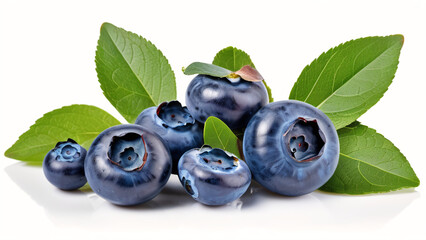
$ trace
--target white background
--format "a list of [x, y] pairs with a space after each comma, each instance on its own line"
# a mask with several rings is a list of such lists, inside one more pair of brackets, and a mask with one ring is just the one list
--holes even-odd
[[2, 154], [44, 113], [63, 106], [77, 103], [95, 105], [109, 112], [122, 122], [124, 121], [103, 95], [96, 77], [94, 58], [100, 26], [105, 21], [139, 34], [152, 41], [167, 57], [176, 75], [179, 100], [184, 101], [184, 91], [191, 78], [182, 74], [180, 69], [194, 61], [210, 62], [218, 50], [231, 45], [247, 51], [271, 88], [276, 101], [287, 99], [292, 86], [304, 67], [326, 50], [348, 40], [373, 35], [403, 34], [405, 38], [395, 79], [384, 97], [359, 120], [386, 136], [404, 153], [422, 182], [419, 188], [388, 193], [359, 196], [336, 195], [318, 192], [295, 198], [284, 197], [269, 193], [255, 183], [240, 201], [221, 207], [206, 207], [192, 200], [182, 189], [174, 176], [160, 195], [152, 201], [138, 207], [128, 208], [113, 206], [87, 189], [79, 192], [64, 192], [56, 189], [45, 180], [40, 167], [28, 166], [15, 160], [0, 156], [0, 239], [94, 239], [110, 239], [115, 238], [136, 239], [225, 239], [231, 237], [235, 239], [296, 239], [418, 239], [426, 236], [426, 161], [425, 157], [426, 113], [425, 75], [426, 61], [426, 3], [419, 1], [229, 1], [151, 1], [71, 1], [67, 3], [56, 1], [1, 1], [0, 6], [0, 122], [0, 150]]

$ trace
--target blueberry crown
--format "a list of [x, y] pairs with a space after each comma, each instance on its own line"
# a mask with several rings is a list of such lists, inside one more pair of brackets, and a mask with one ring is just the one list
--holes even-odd
[[204, 147], [200, 149], [199, 160], [204, 166], [207, 166], [214, 170], [230, 170], [237, 167], [239, 164], [239, 159], [232, 154], [218, 148]]
[[167, 127], [174, 128], [179, 128], [187, 126], [192, 126], [195, 122], [195, 120], [188, 110], [187, 107], [182, 107], [181, 103], [178, 101], [171, 101], [169, 102], [164, 102], [159, 105], [157, 109], [156, 113], [158, 117], [162, 122], [162, 125], [167, 128]]
[[307, 119], [300, 117], [294, 121], [283, 135], [284, 142], [287, 150], [292, 157], [296, 162], [309, 162], [317, 159], [321, 157], [323, 153], [324, 146], [326, 142], [325, 136], [319, 127], [317, 121], [314, 119]]
[[120, 136], [114, 136], [110, 144], [110, 148], [108, 152], [108, 157], [111, 163], [118, 166], [126, 171], [137, 171], [141, 170], [146, 162], [147, 158], [147, 153], [146, 144], [143, 136], [136, 133], [127, 133]]
[[68, 162], [72, 162], [80, 158], [81, 154], [81, 146], [74, 141], [74, 140], [69, 138], [67, 141], [59, 142], [56, 145], [53, 151], [56, 153], [56, 159], [57, 161]]

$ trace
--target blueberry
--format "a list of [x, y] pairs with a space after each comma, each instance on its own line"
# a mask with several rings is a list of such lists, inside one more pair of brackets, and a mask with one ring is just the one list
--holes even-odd
[[172, 169], [172, 174], [177, 174], [177, 164], [181, 156], [189, 149], [201, 147], [203, 144], [203, 125], [194, 119], [186, 107], [182, 107], [181, 103], [177, 101], [172, 101], [168, 102], [164, 102], [157, 107], [152, 107], [144, 110], [138, 117], [135, 123], [153, 131], [161, 137], [169, 148], [172, 155], [173, 164]]
[[243, 195], [249, 186], [251, 181], [251, 173], [246, 163], [240, 160], [230, 153], [220, 149], [207, 147], [199, 149], [193, 149], [186, 152], [181, 158], [178, 165], [179, 178], [186, 191], [196, 200], [207, 205], [222, 205], [234, 201]]
[[170, 151], [158, 135], [138, 125], [132, 124], [125, 124], [111, 127], [99, 134], [92, 144], [88, 152], [85, 164], [85, 171], [88, 182], [95, 193], [107, 200], [118, 205], [134, 205], [146, 202], [158, 195], [170, 177], [172, 164]]
[[268, 103], [268, 96], [266, 88], [262, 82], [251, 82], [240, 79], [233, 82], [225, 78], [220, 78], [203, 75], [198, 75], [189, 83], [186, 93], [186, 103], [189, 110], [198, 121], [204, 123], [209, 116], [215, 116], [223, 121], [233, 130], [239, 130], [244, 128], [252, 116], [262, 107]]
[[272, 191], [283, 195], [296, 196], [309, 193], [317, 189], [327, 182], [336, 169], [339, 157], [339, 140], [333, 124], [327, 116], [318, 109], [306, 103], [292, 100], [271, 103], [260, 109], [250, 121], [245, 131], [243, 143], [243, 148], [245, 159], [252, 172], [254, 179], [262, 185]]
[[59, 188], [65, 190], [74, 190], [79, 188], [83, 186], [87, 181], [85, 176], [84, 167], [84, 163], [86, 156], [87, 151], [73, 140], [69, 139], [66, 141], [57, 143], [54, 149], [50, 150], [45, 157], [43, 163], [43, 171], [46, 177], [50, 183]]

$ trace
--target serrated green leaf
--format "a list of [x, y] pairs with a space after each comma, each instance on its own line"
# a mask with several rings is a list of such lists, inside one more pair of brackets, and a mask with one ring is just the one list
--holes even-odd
[[200, 74], [212, 76], [217, 77], [225, 77], [231, 74], [233, 72], [229, 70], [219, 66], [213, 65], [215, 64], [210, 64], [199, 62], [195, 62], [190, 64], [186, 69], [185, 67], [184, 74], [187, 75]]
[[320, 190], [337, 193], [354, 194], [364, 194], [371, 193], [386, 192], [403, 188], [417, 187], [420, 182], [404, 155], [388, 140], [383, 136], [372, 129], [358, 123], [354, 123], [344, 128], [338, 130], [340, 145], [340, 154], [339, 163], [334, 174], [328, 182], [320, 188]]
[[212, 61], [213, 64], [230, 70], [234, 72], [240, 69], [244, 66], [248, 65], [254, 68], [256, 68], [251, 60], [249, 55], [245, 52], [241, 50], [234, 47], [230, 46], [219, 51], [214, 58], [213, 63]]
[[323, 54], [304, 69], [293, 87], [289, 98], [306, 102], [317, 107], [325, 113], [333, 122], [337, 129], [344, 127], [357, 119], [377, 102], [387, 90], [393, 79], [398, 65], [398, 60], [403, 43], [403, 35], [393, 35], [385, 37], [368, 37], [350, 41], [331, 49]]
[[238, 139], [227, 125], [222, 121], [218, 118], [210, 116], [206, 121], [204, 127], [204, 144], [209, 145], [214, 148], [219, 148], [227, 151], [235, 155], [241, 159], [241, 157], [238, 146]]
[[71, 138], [84, 147], [88, 149], [94, 138], [102, 131], [109, 127], [120, 124], [120, 122], [103, 110], [94, 106], [86, 105], [70, 105], [47, 113], [41, 118], [37, 120], [35, 124], [31, 126], [29, 130], [22, 134], [12, 147], [5, 152], [5, 156], [11, 158], [24, 161], [35, 162], [42, 162], [47, 152], [54, 148], [57, 142], [61, 141], [65, 141], [69, 138]]
[[156, 106], [163, 102], [176, 99], [176, 89], [175, 76], [165, 56], [149, 41], [142, 37], [108, 23], [104, 23], [101, 28], [101, 32], [96, 53], [96, 69], [98, 74], [98, 78], [105, 96], [128, 122], [133, 123], [141, 111], [149, 107]]
[[[213, 63], [212, 61], [213, 64], [230, 70], [235, 72], [242, 68], [244, 66], [248, 65], [254, 68], [255, 68], [255, 66], [250, 57], [247, 53], [241, 50], [234, 47], [230, 46], [219, 51], [214, 58]], [[267, 85], [265, 80], [261, 81], [263, 82], [267, 90], [269, 98], [269, 102], [273, 102], [274, 101], [271, 90], [268, 85]]]

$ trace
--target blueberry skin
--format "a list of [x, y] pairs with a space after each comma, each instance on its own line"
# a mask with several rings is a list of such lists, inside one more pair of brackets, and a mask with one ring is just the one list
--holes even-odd
[[119, 205], [134, 205], [143, 203], [150, 200], [158, 195], [169, 179], [171, 172], [171, 156], [170, 151], [159, 136], [138, 125], [132, 124], [125, 124], [111, 127], [99, 134], [92, 144], [88, 152], [85, 164], [85, 171], [88, 182], [95, 193], [114, 204]]
[[293, 100], [288, 100], [271, 103], [260, 109], [250, 121], [245, 131], [243, 142], [243, 148], [245, 159], [252, 172], [254, 179], [271, 191], [288, 196], [297, 196], [309, 193], [317, 189], [327, 182], [334, 172], [337, 166], [339, 157], [339, 142], [337, 133], [333, 124], [327, 116], [320, 110], [306, 103]]
[[57, 143], [54, 149], [50, 150], [44, 158], [42, 166], [44, 174], [50, 183], [59, 188], [63, 190], [74, 190], [79, 188], [86, 184], [87, 181], [85, 176], [84, 167], [84, 163], [87, 153], [86, 149], [82, 147], [73, 140], [69, 139], [66, 141]]
[[204, 123], [209, 116], [214, 116], [220, 119], [228, 125], [233, 130], [238, 130], [243, 129], [254, 114], [262, 107], [269, 102], [267, 90], [262, 82], [251, 82], [241, 79], [237, 82], [233, 83], [226, 78], [220, 78], [203, 75], [197, 75], [190, 83], [187, 88], [186, 95], [186, 103], [189, 110], [198, 121]]
[[196, 200], [207, 205], [223, 205], [237, 199], [243, 195], [249, 187], [251, 180], [251, 173], [246, 163], [240, 160], [230, 153], [217, 148], [213, 149], [209, 147], [204, 147], [200, 149], [193, 149], [186, 152], [181, 158], [178, 165], [179, 174], [179, 178], [186, 191]]
[[195, 148], [200, 148], [203, 144], [203, 124], [195, 120], [190, 113], [187, 108], [182, 106], [179, 101], [172, 101], [168, 102], [164, 102], [157, 107], [146, 108], [138, 117], [135, 123], [144, 127], [158, 134], [164, 141], [169, 148], [172, 155], [172, 159], [173, 163], [172, 168], [172, 174], [177, 174], [177, 165], [180, 158], [186, 151]]

